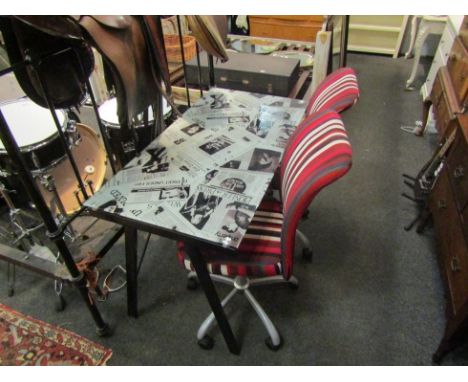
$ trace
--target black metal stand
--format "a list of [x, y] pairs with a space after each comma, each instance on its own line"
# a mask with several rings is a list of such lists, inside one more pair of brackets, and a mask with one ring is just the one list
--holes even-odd
[[46, 83], [44, 82], [40, 72], [40, 66], [44, 64], [47, 60], [46, 58], [44, 61], [40, 61], [37, 66], [34, 64], [31, 65], [38, 75], [40, 85], [45, 99], [48, 107], [50, 111], [55, 124], [62, 144], [65, 150], [67, 156], [70, 161], [72, 168], [74, 174], [76, 178], [81, 191], [85, 199], [89, 198], [88, 194], [77, 165], [69, 146], [66, 138], [57, 116], [56, 111], [50, 98], [50, 94]]
[[230, 352], [237, 355], [240, 354], [240, 347], [233, 333], [230, 325], [219, 299], [212, 281], [206, 268], [206, 264], [203, 259], [199, 249], [189, 243], [185, 243], [186, 251], [190, 258], [204, 291], [212, 311], [215, 317]]
[[[102, 317], [87, 287], [86, 281], [83, 275], [79, 270], [68, 247], [63, 238], [64, 226], [59, 227], [56, 222], [34, 180], [19, 148], [0, 109], [0, 137], [22, 184], [30, 199], [34, 204], [47, 230], [47, 234], [56, 246], [67, 270], [71, 276], [66, 279], [76, 285], [97, 327], [97, 335], [102, 336], [109, 336], [112, 332]], [[51, 113], [60, 138], [71, 165], [81, 191], [84, 197], [88, 198], [87, 191], [67, 142], [65, 135], [54, 108], [47, 86], [42, 77], [40, 67], [46, 64], [51, 57], [59, 55], [74, 49], [68, 48], [57, 52], [49, 52], [37, 57], [28, 57], [23, 61], [1, 71], [0, 76], [13, 72], [26, 66], [32, 67], [37, 73], [44, 96]], [[94, 106], [98, 122], [106, 148], [107, 154], [111, 161], [111, 168], [115, 171], [109, 146], [98, 114], [94, 96], [88, 79], [86, 85]], [[51, 272], [45, 271], [46, 276], [59, 277]], [[37, 268], [39, 274], [45, 270]], [[29, 268], [35, 270], [34, 264]], [[81, 64], [81, 59], [78, 55]], [[67, 223], [71, 222], [72, 218]]]
[[212, 55], [211, 54], [207, 54], [208, 56], [208, 60], [209, 78], [209, 87], [211, 88], [215, 86], [215, 82], [214, 65], [214, 60]]
[[403, 193], [400, 195], [412, 201], [418, 205], [419, 211], [416, 217], [408, 224], [404, 226], [404, 230], [407, 231], [411, 230], [415, 224], [419, 222], [415, 231], [419, 234], [423, 232], [431, 216], [428, 204], [428, 194], [424, 197], [417, 197], [415, 191], [417, 179], [407, 174], [403, 174], [404, 179], [404, 184], [408, 186], [413, 192], [416, 196], [413, 196]]
[[202, 77], [200, 59], [200, 54], [198, 42], [196, 42], [196, 54], [197, 60], [198, 76], [199, 88], [200, 92], [200, 96], [203, 97], [203, 90]]
[[188, 86], [187, 81], [187, 73], [185, 56], [183, 43], [182, 28], [181, 30], [180, 16], [178, 15], [176, 16], [177, 20], [180, 46], [182, 58], [183, 67], [184, 75], [184, 82], [186, 91], [187, 103], [188, 107], [190, 108], [191, 106], [190, 95]]
[[112, 172], [114, 175], [116, 172], [114, 158], [109, 140], [108, 134], [103, 125], [98, 111], [98, 106], [93, 92], [91, 86], [89, 79], [87, 79], [86, 84], [90, 98], [92, 102], [94, 112], [96, 116], [97, 123], [100, 131], [101, 136], [103, 140], [106, 151], [107, 157], [109, 161]]
[[138, 274], [137, 270], [138, 266], [137, 255], [137, 245], [138, 233], [137, 229], [127, 226], [125, 228], [125, 246], [126, 260], [127, 282], [127, 305], [128, 315], [136, 318], [138, 317], [137, 282], [137, 278]]
[[36, 207], [47, 229], [48, 235], [55, 244], [68, 270], [95, 322], [98, 335], [103, 336], [110, 335], [111, 331], [109, 327], [103, 320], [97, 307], [88, 290], [83, 274], [79, 271], [69, 250], [65, 242], [59, 233], [59, 229], [27, 167], [26, 163], [12, 134], [3, 115], [0, 110], [0, 137], [8, 154], [17, 170], [20, 179], [29, 196]]
[[340, 67], [345, 67], [347, 63], [347, 48], [348, 44], [349, 28], [349, 21], [350, 17], [349, 15], [345, 15], [344, 17], [343, 15], [342, 26], [341, 40], [340, 59]]

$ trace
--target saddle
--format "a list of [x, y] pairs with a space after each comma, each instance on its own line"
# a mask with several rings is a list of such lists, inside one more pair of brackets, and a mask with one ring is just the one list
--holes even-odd
[[[162, 31], [157, 26], [155, 16], [112, 16], [19, 16], [2, 18], [1, 26], [10, 59], [12, 64], [18, 63], [28, 57], [39, 57], [47, 53], [72, 48], [70, 52], [53, 56], [41, 70], [41, 77], [46, 84], [54, 106], [58, 108], [65, 108], [77, 105], [85, 96], [85, 83], [92, 71], [94, 63], [91, 49], [91, 45], [100, 52], [111, 70], [115, 85], [117, 102], [117, 112], [123, 140], [133, 139], [130, 129], [130, 121], [146, 111], [150, 105], [161, 105], [161, 93], [166, 96], [171, 106], [176, 107], [162, 88], [163, 82], [166, 89], [170, 90], [170, 85], [167, 64], [162, 46]], [[47, 106], [35, 71], [29, 67], [25, 69], [14, 71], [18, 81], [25, 92], [33, 101], [43, 106]], [[84, 69], [79, 61], [78, 55], [83, 62]]]
[[[86, 95], [85, 82], [93, 70], [94, 60], [91, 48], [81, 38], [81, 32], [79, 27], [70, 23], [67, 19], [56, 16], [47, 17], [43, 16], [23, 16], [19, 18], [13, 17], [0, 17], [0, 26], [5, 42], [5, 46], [11, 66], [14, 66], [30, 59], [35, 60], [36, 66], [19, 66], [15, 73], [18, 82], [24, 93], [30, 97], [32, 101], [44, 107], [48, 107], [44, 91], [46, 90], [54, 107], [59, 108], [67, 108], [80, 104]], [[72, 31], [73, 36], [67, 35], [62, 34], [64, 30]], [[63, 53], [46, 57], [49, 53], [64, 51]]]
[[191, 15], [186, 16], [188, 25], [194, 36], [203, 49], [213, 56], [218, 57], [222, 62], [226, 62], [229, 59], [225, 48], [225, 44], [227, 32], [227, 21], [219, 18], [215, 20], [214, 16], [200, 15]]

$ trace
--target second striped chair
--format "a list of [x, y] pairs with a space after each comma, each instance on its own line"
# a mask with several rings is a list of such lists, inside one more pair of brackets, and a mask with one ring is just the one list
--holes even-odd
[[318, 85], [309, 101], [306, 111], [306, 116], [316, 112], [318, 112], [329, 109], [340, 113], [354, 105], [357, 101], [360, 95], [359, 88], [355, 71], [349, 67], [343, 67], [332, 72]]

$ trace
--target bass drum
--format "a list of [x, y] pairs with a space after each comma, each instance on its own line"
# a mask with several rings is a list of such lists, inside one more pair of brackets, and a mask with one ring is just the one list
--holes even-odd
[[[105, 149], [99, 137], [93, 129], [81, 123], [77, 123], [76, 127], [78, 139], [75, 144], [71, 147], [71, 151], [76, 163], [87, 192], [89, 196], [100, 189], [104, 181], [106, 174], [107, 162]], [[61, 203], [66, 214], [70, 214], [78, 210], [85, 199], [74, 173], [68, 156], [64, 161], [61, 162], [49, 171], [45, 176], [52, 175], [59, 199], [59, 201], [54, 192], [49, 191], [42, 181], [44, 176], [38, 176], [36, 181], [43, 196], [51, 211], [56, 214], [62, 212], [60, 204]]]

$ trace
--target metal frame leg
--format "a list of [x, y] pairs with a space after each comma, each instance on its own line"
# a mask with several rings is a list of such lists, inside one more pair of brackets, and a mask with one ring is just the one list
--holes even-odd
[[198, 278], [207, 298], [209, 304], [215, 317], [230, 352], [237, 355], [240, 354], [240, 347], [233, 333], [222, 306], [215, 288], [206, 267], [206, 263], [203, 258], [198, 248], [186, 242], [186, 251], [196, 271]]
[[[208, 331], [212, 328], [215, 323], [215, 317], [213, 313], [210, 313], [209, 315], [203, 322], [200, 326], [197, 333], [197, 338], [198, 340], [202, 340], [206, 335]], [[238, 291], [239, 290], [235, 288], [231, 290], [231, 291], [223, 300], [221, 303], [222, 307], [224, 308], [232, 298]]]
[[137, 318], [138, 316], [138, 295], [137, 274], [138, 270], [137, 249], [138, 232], [135, 228], [129, 227], [125, 227], [125, 248], [126, 264], [127, 286], [127, 307], [128, 315]]

